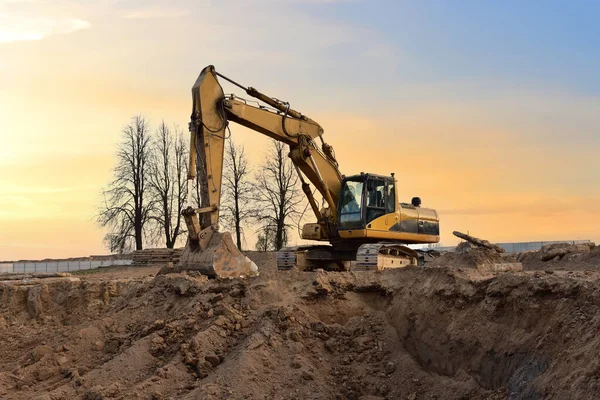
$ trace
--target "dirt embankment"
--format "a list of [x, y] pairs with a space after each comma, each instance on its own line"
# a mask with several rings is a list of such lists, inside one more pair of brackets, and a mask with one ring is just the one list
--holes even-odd
[[414, 399], [595, 398], [600, 389], [600, 364], [595, 351], [600, 345], [600, 275], [592, 272], [551, 272], [507, 273], [483, 276], [468, 268], [412, 268], [381, 273], [274, 273], [272, 257], [258, 254], [255, 260], [271, 267], [257, 278], [242, 280], [208, 280], [204, 277], [178, 274], [102, 279], [56, 280], [43, 283], [0, 286], [0, 397], [8, 399], [347, 399]]
[[510, 264], [520, 264], [519, 270], [532, 271], [600, 271], [600, 247], [592, 243], [577, 244], [561, 243], [555, 243], [545, 246], [541, 250], [518, 253], [500, 253], [486, 249], [469, 246], [465, 241], [457, 247], [456, 252], [444, 252], [440, 256], [428, 261], [427, 266], [443, 266], [476, 268], [493, 272], [494, 268], [485, 268], [497, 265], [506, 266], [505, 271], [515, 270], [518, 268], [510, 268]]
[[518, 259], [527, 270], [571, 270], [569, 271], [598, 270], [600, 267], [600, 246], [591, 246], [594, 244], [584, 245], [570, 245], [565, 243], [563, 244], [555, 244], [547, 246], [540, 251], [522, 253], [518, 255]]

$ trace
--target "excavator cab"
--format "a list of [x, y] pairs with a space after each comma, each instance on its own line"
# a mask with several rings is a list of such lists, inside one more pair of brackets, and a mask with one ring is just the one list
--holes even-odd
[[436, 211], [432, 209], [421, 207], [420, 198], [414, 197], [410, 203], [398, 203], [396, 180], [393, 174], [390, 176], [362, 173], [358, 175], [346, 177], [342, 180], [338, 217], [338, 234], [343, 239], [361, 239], [366, 241], [387, 239], [408, 244], [435, 243], [439, 241], [439, 219]]
[[369, 223], [377, 218], [389, 213], [394, 213], [396, 210], [396, 203], [395, 182], [393, 176], [382, 176], [378, 175], [361, 173], [360, 175], [351, 176], [345, 178], [342, 184], [342, 190], [340, 198], [338, 228], [341, 230], [347, 230], [364, 229]]

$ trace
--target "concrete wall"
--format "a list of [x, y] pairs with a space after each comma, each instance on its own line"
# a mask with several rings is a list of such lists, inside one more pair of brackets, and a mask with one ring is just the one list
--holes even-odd
[[13, 264], [11, 263], [0, 263], [0, 273], [11, 273], [13, 270]]
[[85, 270], [103, 267], [114, 266], [131, 265], [133, 260], [102, 260], [100, 261], [59, 261], [37, 262], [21, 262], [0, 264], [0, 273], [13, 272], [13, 273], [36, 272], [67, 272], [81, 270]]

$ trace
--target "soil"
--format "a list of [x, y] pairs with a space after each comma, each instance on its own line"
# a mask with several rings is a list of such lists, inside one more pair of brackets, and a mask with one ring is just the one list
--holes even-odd
[[482, 271], [523, 271], [523, 266], [517, 260], [517, 256], [513, 254], [499, 253], [493, 250], [477, 248], [471, 248], [463, 252], [458, 252], [458, 247], [456, 252], [448, 252], [438, 257], [427, 263], [428, 266], [440, 266], [462, 268], [476, 268]]
[[258, 277], [240, 280], [212, 280], [192, 274], [155, 275], [159, 267], [116, 270], [96, 274], [0, 283], [0, 399], [346, 399], [507, 399], [597, 398], [600, 390], [600, 361], [596, 352], [600, 344], [600, 273], [593, 271], [536, 271], [485, 273], [469, 267], [436, 265], [378, 272], [276, 272], [273, 253], [250, 253], [262, 272]]
[[518, 259], [523, 265], [525, 269], [534, 270], [572, 270], [570, 271], [596, 270], [600, 271], [600, 246], [596, 246], [591, 250], [583, 252], [579, 251], [567, 254], [562, 257], [558, 257], [547, 261], [542, 261], [543, 251], [534, 251], [519, 254]]
[[81, 270], [73, 273], [73, 276], [81, 277], [86, 275], [86, 279], [98, 280], [107, 279], [120, 279], [131, 278], [150, 277], [154, 277], [161, 268], [163, 266], [157, 265], [153, 265], [151, 266], [116, 266], [104, 267], [92, 270]]

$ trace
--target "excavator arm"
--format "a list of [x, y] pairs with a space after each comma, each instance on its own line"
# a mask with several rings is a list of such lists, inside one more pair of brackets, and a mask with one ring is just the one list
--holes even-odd
[[[323, 129], [317, 122], [290, 108], [289, 104], [267, 96], [253, 88], [247, 88], [216, 72], [212, 65], [203, 69], [192, 89], [193, 105], [190, 126], [190, 147], [188, 177], [188, 202], [192, 199], [191, 191], [197, 181], [200, 197], [200, 207], [187, 206], [183, 213], [188, 229], [188, 245], [181, 260], [185, 269], [201, 269], [205, 274], [225, 276], [220, 267], [215, 267], [215, 255], [234, 255], [239, 258], [240, 253], [231, 248], [232, 242], [229, 234], [218, 234], [218, 228], [225, 141], [229, 122], [232, 121], [288, 145], [290, 149], [289, 156], [297, 171], [302, 183], [302, 188], [320, 225], [321, 239], [326, 240], [336, 237], [337, 205], [343, 177], [339, 170], [332, 147], [323, 141]], [[246, 94], [259, 100], [266, 105], [255, 106], [233, 95], [225, 96], [217, 77], [225, 79], [244, 90]], [[315, 186], [327, 204], [326, 208], [320, 210], [311, 190], [308, 181]], [[232, 274], [239, 274], [240, 268], [232, 267]]]
[[[200, 214], [199, 223], [187, 223], [191, 236], [212, 226], [215, 230], [218, 225], [225, 137], [229, 121], [233, 121], [252, 130], [289, 145], [290, 151], [289, 155], [298, 172], [303, 184], [303, 189], [320, 224], [328, 235], [334, 235], [333, 228], [337, 219], [337, 206], [342, 178], [332, 148], [322, 140], [323, 129], [317, 122], [290, 108], [288, 104], [269, 97], [252, 88], [246, 88], [217, 73], [213, 66], [208, 66], [201, 73], [192, 89], [193, 105], [190, 127], [191, 136], [188, 179], [191, 187], [196, 179], [197, 170], [201, 171], [199, 182], [201, 205], [199, 209], [187, 209], [185, 214], [190, 217]], [[231, 95], [226, 97], [218, 80], [218, 75], [228, 80], [244, 90], [249, 95], [258, 99], [270, 107], [250, 105], [244, 100]], [[328, 206], [325, 216], [319, 209], [306, 180], [312, 183], [322, 195]], [[322, 146], [318, 146], [315, 140], [319, 140]]]

